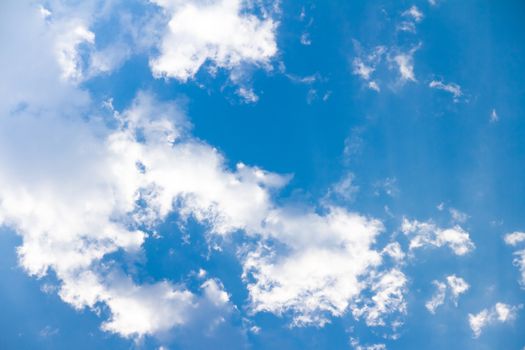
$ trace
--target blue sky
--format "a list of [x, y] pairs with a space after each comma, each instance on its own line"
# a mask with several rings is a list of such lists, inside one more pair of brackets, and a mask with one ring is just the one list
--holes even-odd
[[7, 1], [0, 5], [0, 147], [0, 327], [0, 349], [344, 349], [367, 350], [402, 349], [525, 349], [525, 138], [525, 52], [524, 5], [519, 1], [408, 1], [100, 0]]

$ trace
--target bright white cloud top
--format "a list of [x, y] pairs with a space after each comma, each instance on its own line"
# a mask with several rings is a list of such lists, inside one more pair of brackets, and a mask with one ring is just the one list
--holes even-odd
[[244, 63], [250, 63], [258, 65], [265, 65], [276, 54], [277, 50], [275, 35], [277, 24], [271, 17], [261, 18], [245, 12], [247, 2], [239, 0], [190, 1], [168, 0], [156, 0], [152, 2], [162, 7], [170, 18], [159, 48], [160, 55], [150, 61], [154, 75], [160, 77], [174, 78], [184, 81], [193, 77], [201, 67], [208, 61], [216, 68], [222, 68], [231, 69]]

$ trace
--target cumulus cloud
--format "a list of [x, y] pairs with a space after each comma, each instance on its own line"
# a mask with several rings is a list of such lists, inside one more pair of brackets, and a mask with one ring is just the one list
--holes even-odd
[[484, 309], [476, 314], [469, 314], [468, 317], [470, 327], [476, 339], [481, 335], [483, 329], [487, 326], [492, 325], [496, 323], [510, 323], [517, 317], [517, 313], [521, 306], [513, 306], [499, 302], [489, 309]]
[[506, 244], [511, 246], [515, 246], [523, 242], [525, 242], [525, 232], [521, 232], [517, 231], [504, 235], [504, 240]]
[[[147, 95], [139, 95], [131, 108], [118, 116], [122, 126], [115, 130], [102, 130], [94, 124], [52, 115], [18, 115], [14, 118], [1, 119], [0, 183], [0, 216], [4, 224], [15, 229], [24, 238], [18, 252], [21, 265], [32, 275], [43, 276], [51, 269], [62, 283], [59, 293], [64, 300], [77, 308], [94, 307], [96, 303], [104, 303], [110, 308], [112, 320], [104, 324], [103, 328], [126, 336], [152, 334], [184, 322], [183, 313], [192, 303], [193, 297], [188, 291], [162, 283], [149, 286], [135, 286], [130, 282], [110, 283], [96, 272], [103, 258], [109, 254], [120, 250], [132, 254], [140, 249], [148, 234], [136, 227], [154, 225], [175, 209], [185, 216], [192, 215], [199, 220], [209, 222], [212, 233], [225, 234], [234, 230], [258, 227], [269, 205], [268, 188], [281, 186], [286, 179], [240, 163], [234, 173], [224, 168], [222, 156], [210, 146], [184, 136], [184, 119], [179, 117], [178, 124], [173, 124], [179, 112], [170, 104], [160, 104]], [[156, 320], [155, 307], [170, 304], [170, 318]], [[145, 316], [133, 322], [133, 313], [141, 311]]]
[[214, 67], [229, 69], [244, 63], [264, 65], [277, 53], [275, 34], [277, 23], [269, 16], [259, 17], [248, 12], [244, 2], [240, 0], [217, 0], [206, 2], [200, 1], [154, 0], [153, 2], [164, 9], [169, 18], [169, 22], [160, 44], [158, 57], [152, 59], [149, 64], [155, 76], [159, 77], [174, 78], [183, 81], [193, 78], [199, 69], [207, 62], [211, 63]]
[[447, 293], [447, 291], [451, 293], [451, 298], [455, 305], [457, 306], [458, 299], [460, 295], [466, 292], [470, 287], [468, 283], [463, 279], [454, 275], [450, 275], [446, 277], [446, 281], [442, 282], [435, 280], [431, 283], [436, 287], [436, 291], [432, 297], [424, 306], [429, 310], [430, 313], [434, 314], [436, 310], [440, 305], [444, 304]]
[[441, 81], [436, 80], [432, 80], [429, 84], [429, 87], [432, 88], [442, 90], [452, 94], [454, 102], [458, 102], [460, 98], [463, 94], [459, 85], [454, 83], [450, 83], [446, 84]]
[[[300, 214], [289, 211], [275, 211], [267, 218], [265, 231], [286, 245], [280, 249], [267, 244], [262, 244], [255, 250], [248, 252], [243, 259], [244, 271], [243, 275], [248, 284], [252, 310], [257, 311], [267, 311], [278, 314], [288, 311], [293, 312], [293, 321], [295, 325], [317, 324], [322, 325], [329, 321], [329, 316], [340, 316], [346, 312], [351, 302], [359, 296], [367, 283], [360, 279], [381, 263], [381, 255], [370, 247], [382, 229], [381, 223], [335, 207], [330, 209], [326, 217], [313, 213]], [[383, 284], [385, 288], [389, 285], [386, 279]], [[387, 309], [379, 309], [378, 315]]]
[[[384, 229], [381, 222], [336, 206], [329, 206], [321, 210], [278, 205], [271, 195], [287, 183], [289, 177], [239, 163], [232, 170], [218, 150], [191, 135], [188, 120], [175, 104], [158, 101], [151, 93], [140, 92], [127, 108], [116, 112], [108, 102], [109, 116], [96, 108], [89, 95], [71, 80], [80, 79], [79, 46], [94, 40], [86, 23], [78, 31], [61, 46], [63, 61], [56, 56], [56, 37], [45, 23], [55, 12], [42, 17], [38, 8], [28, 12], [29, 5], [9, 2], [15, 13], [28, 13], [30, 25], [26, 32], [19, 34], [23, 43], [37, 43], [35, 48], [7, 39], [13, 50], [1, 59], [16, 68], [17, 58], [35, 69], [35, 75], [9, 73], [9, 67], [0, 66], [9, 82], [16, 84], [16, 95], [0, 96], [0, 223], [16, 231], [23, 240], [17, 250], [20, 264], [29, 274], [39, 277], [52, 273], [56, 278], [59, 297], [77, 309], [105, 310], [102, 329], [127, 337], [137, 338], [160, 334], [195, 322], [197, 315], [212, 308], [226, 312], [233, 308], [219, 281], [209, 279], [197, 290], [191, 290], [185, 285], [163, 280], [140, 284], [120, 269], [111, 254], [120, 253], [132, 257], [141, 253], [144, 242], [151, 237], [153, 229], [175, 211], [183, 221], [191, 217], [206, 226], [209, 235], [224, 236], [241, 230], [258, 242], [240, 255], [249, 296], [249, 307], [254, 312], [292, 313], [294, 325], [323, 324], [349, 310], [370, 325], [385, 325], [390, 314], [405, 312], [406, 277], [399, 268], [385, 269], [381, 262], [385, 254], [398, 259], [401, 255], [399, 247], [375, 248], [376, 238]], [[198, 45], [169, 47], [169, 54], [185, 56], [171, 72], [179, 79], [189, 79], [202, 65], [202, 60], [212, 60], [216, 66], [227, 68], [245, 61], [261, 64], [275, 53], [273, 20], [246, 14], [238, 1], [185, 2], [157, 1], [171, 16], [170, 31], [163, 42], [176, 38]], [[19, 24], [7, 18], [1, 24], [10, 28]], [[47, 88], [33, 86], [39, 76]], [[227, 27], [219, 30], [211, 26], [218, 21]], [[201, 32], [193, 20], [205, 24]], [[75, 79], [60, 79], [63, 73]], [[36, 56], [43, 58], [32, 66]], [[197, 57], [198, 67], [190, 57]]]
[[[155, 334], [186, 322], [185, 316], [194, 305], [195, 295], [166, 281], [151, 285], [135, 285], [125, 278], [114, 281], [97, 272], [104, 257], [115, 251], [137, 252], [149, 234], [137, 227], [153, 227], [175, 210], [184, 218], [191, 216], [209, 227], [210, 233], [224, 235], [239, 230], [281, 244], [283, 251], [264, 245], [247, 253], [242, 262], [253, 312], [267, 311], [279, 314], [292, 311], [295, 325], [327, 323], [329, 316], [341, 316], [366, 288], [370, 288], [374, 297], [354, 314], [364, 316], [370, 325], [384, 324], [383, 315], [404, 309], [402, 295], [406, 278], [397, 270], [369, 275], [381, 264], [381, 254], [371, 247], [383, 227], [381, 222], [332, 206], [326, 214], [296, 211], [293, 207], [279, 207], [272, 202], [270, 191], [284, 185], [288, 178], [239, 163], [234, 171], [228, 170], [221, 155], [212, 147], [191, 137], [185, 129], [185, 119], [173, 104], [160, 103], [147, 94], [139, 94], [130, 108], [115, 115], [120, 124], [116, 130], [107, 130], [98, 136], [94, 125], [81, 121], [68, 122], [58, 117], [24, 116], [11, 120], [2, 120], [2, 130], [10, 130], [1, 138], [0, 165], [5, 170], [0, 177], [0, 214], [5, 224], [16, 229], [22, 236], [23, 242], [18, 251], [22, 266], [31, 274], [42, 276], [51, 268], [62, 283], [59, 293], [64, 300], [77, 308], [93, 307], [98, 303], [106, 304], [112, 316], [102, 328], [128, 337]], [[31, 141], [22, 157], [15, 161], [19, 143]], [[169, 312], [165, 317], [155, 311], [164, 304]], [[144, 317], [134, 317], [138, 313]]]
[[413, 250], [427, 246], [433, 246], [438, 247], [447, 246], [457, 255], [464, 255], [472, 251], [475, 247], [474, 243], [471, 240], [468, 232], [464, 230], [461, 226], [457, 225], [450, 228], [444, 229], [437, 226], [432, 221], [422, 222], [415, 220], [411, 221], [404, 217], [401, 230], [404, 234], [411, 237], [409, 245], [410, 250]]

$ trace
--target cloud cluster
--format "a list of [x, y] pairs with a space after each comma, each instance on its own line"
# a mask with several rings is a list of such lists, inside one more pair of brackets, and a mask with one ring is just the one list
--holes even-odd
[[[364, 317], [368, 325], [384, 325], [383, 315], [404, 311], [403, 295], [406, 279], [400, 270], [377, 272], [382, 261], [380, 253], [371, 247], [376, 237], [383, 229], [381, 223], [347, 211], [341, 208], [331, 207], [326, 215], [311, 213], [302, 214], [290, 211], [275, 211], [267, 218], [265, 231], [273, 238], [278, 240], [284, 247], [260, 244], [257, 249], [246, 254], [244, 258], [244, 277], [248, 282], [251, 306], [254, 311], [266, 311], [278, 314], [288, 311], [292, 312], [294, 325], [323, 324], [329, 321], [329, 316], [342, 316], [350, 307], [355, 317]], [[369, 290], [373, 296], [368, 299], [360, 295], [363, 290]]]
[[427, 246], [433, 246], [438, 247], [447, 246], [457, 255], [464, 255], [472, 251], [475, 247], [474, 243], [471, 241], [469, 233], [460, 226], [456, 225], [450, 228], [444, 229], [437, 226], [432, 221], [422, 222], [415, 220], [411, 221], [404, 217], [401, 230], [404, 234], [410, 237], [409, 249], [412, 250], [418, 249]]
[[470, 327], [473, 333], [475, 338], [479, 337], [486, 326], [491, 325], [497, 323], [507, 323], [511, 322], [516, 318], [518, 310], [522, 307], [520, 306], [513, 306], [499, 302], [489, 309], [484, 309], [476, 314], [469, 314], [468, 317]]
[[468, 283], [463, 279], [454, 275], [450, 275], [446, 277], [446, 281], [442, 282], [435, 280], [432, 282], [436, 288], [436, 292], [428, 302], [424, 305], [430, 313], [434, 314], [436, 310], [440, 305], [444, 304], [446, 296], [448, 290], [451, 294], [451, 298], [455, 305], [457, 306], [459, 296], [464, 293], [467, 292], [470, 287]]
[[[28, 4], [17, 4], [12, 14], [35, 24], [22, 34], [23, 41], [32, 42], [38, 37], [45, 38], [40, 55], [43, 59], [34, 71], [51, 89], [42, 89], [37, 99], [32, 87], [34, 76], [20, 83], [16, 96], [1, 97], [0, 109], [0, 223], [15, 230], [23, 239], [18, 251], [20, 264], [29, 274], [40, 277], [52, 272], [59, 282], [58, 293], [64, 301], [79, 309], [106, 310], [109, 319], [103, 323], [102, 329], [128, 337], [155, 335], [192, 322], [202, 305], [212, 305], [225, 312], [233, 308], [219, 282], [209, 279], [198, 291], [166, 280], [138, 285], [111, 257], [116, 253], [132, 257], [140, 254], [145, 241], [151, 237], [154, 228], [175, 211], [182, 220], [192, 217], [207, 227], [209, 235], [228, 235], [239, 230], [256, 240], [256, 247], [240, 254], [252, 312], [269, 311], [277, 314], [292, 313], [294, 325], [324, 324], [333, 316], [340, 316], [351, 309], [356, 317], [363, 317], [369, 325], [382, 325], [386, 314], [404, 311], [405, 276], [399, 269], [383, 270], [381, 249], [375, 250], [376, 237], [384, 230], [381, 222], [336, 206], [328, 207], [323, 211], [278, 205], [273, 199], [273, 192], [285, 185], [290, 178], [240, 163], [233, 170], [228, 167], [224, 158], [216, 149], [191, 135], [187, 119], [175, 104], [158, 101], [151, 93], [139, 92], [129, 107], [122, 111], [114, 110], [110, 101], [105, 103], [106, 110], [100, 110], [78, 83], [81, 73], [78, 49], [84, 43], [94, 41], [87, 26], [72, 27], [71, 36], [56, 52], [57, 36], [49, 16], [60, 18], [57, 6], [43, 16]], [[187, 13], [213, 17], [217, 11], [235, 26], [245, 26], [250, 39], [248, 44], [242, 36], [225, 46], [216, 44], [211, 58], [227, 66], [266, 51], [246, 46], [267, 40], [266, 34], [259, 40], [252, 40], [250, 31], [273, 27], [273, 23], [242, 14], [238, 2], [223, 1], [212, 4], [158, 2], [175, 17], [184, 19]], [[8, 59], [30, 59], [32, 53], [29, 46], [12, 48], [16, 54]], [[202, 35], [177, 26], [188, 22], [177, 21], [175, 33]], [[7, 75], [15, 83], [19, 77]], [[361, 294], [370, 290], [370, 298]], [[231, 39], [227, 32], [220, 37]]]

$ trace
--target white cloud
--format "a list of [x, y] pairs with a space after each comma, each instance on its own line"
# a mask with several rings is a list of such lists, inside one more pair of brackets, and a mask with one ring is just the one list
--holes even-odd
[[515, 246], [523, 242], [525, 242], [525, 232], [521, 232], [517, 231], [504, 235], [504, 240], [506, 244], [511, 246]]
[[460, 86], [454, 83], [452, 83], [446, 84], [441, 81], [433, 80], [429, 83], [429, 87], [432, 88], [442, 90], [447, 92], [453, 95], [453, 98], [454, 102], [458, 102], [460, 97], [464, 94], [462, 92]]
[[495, 122], [499, 121], [499, 116], [496, 110], [497, 109], [492, 109], [491, 113], [490, 114], [490, 121], [491, 123], [495, 123]]
[[238, 95], [243, 98], [244, 101], [250, 103], [254, 103], [258, 101], [260, 99], [259, 98], [251, 88], [241, 87], [237, 90]]
[[358, 338], [355, 338], [351, 337], [350, 340], [350, 344], [353, 348], [355, 350], [386, 350], [387, 348], [385, 344], [373, 344], [361, 345]]
[[415, 22], [420, 22], [424, 17], [423, 13], [416, 7], [418, 6], [413, 5], [413, 6], [404, 12], [403, 11], [403, 16], [407, 17], [411, 17]]
[[414, 5], [410, 8], [402, 13], [403, 18], [404, 17], [408, 19], [400, 22], [397, 26], [397, 30], [402, 31], [414, 33], [416, 32], [416, 24], [420, 22], [424, 17], [423, 13]]
[[507, 323], [511, 322], [516, 318], [518, 310], [522, 307], [520, 306], [510, 306], [510, 305], [498, 302], [495, 306], [490, 309], [484, 309], [477, 314], [469, 314], [468, 317], [470, 327], [473, 333], [475, 338], [477, 338], [481, 335], [483, 328], [489, 325], [492, 325], [496, 323]]
[[466, 292], [470, 287], [468, 283], [463, 279], [454, 275], [449, 275], [451, 276], [447, 276], [447, 282], [450, 289], [452, 293], [454, 302], [457, 304], [458, 296]]
[[375, 81], [370, 81], [368, 85], [369, 88], [378, 92], [380, 92], [381, 89], [380, 88], [377, 82]]
[[[376, 238], [383, 229], [381, 222], [337, 207], [324, 208], [325, 212], [278, 205], [272, 200], [272, 192], [283, 186], [290, 178], [240, 163], [232, 170], [215, 148], [191, 136], [186, 118], [173, 103], [161, 103], [147, 93], [139, 93], [130, 108], [108, 117], [114, 126], [109, 127], [96, 117], [100, 112], [81, 88], [59, 78], [64, 67], [56, 57], [55, 39], [37, 8], [28, 13], [30, 25], [24, 33], [15, 33], [25, 45], [9, 39], [10, 50], [2, 59], [1, 71], [15, 87], [16, 95], [0, 96], [0, 218], [2, 224], [16, 231], [23, 239], [18, 251], [20, 264], [30, 275], [43, 276], [53, 271], [61, 298], [75, 308], [107, 308], [109, 316], [101, 328], [128, 337], [154, 335], [193, 322], [204, 307], [231, 308], [226, 293], [217, 281], [207, 280], [196, 293], [169, 281], [138, 284], [129, 276], [103, 261], [116, 252], [133, 255], [141, 252], [142, 244], [152, 235], [148, 232], [175, 210], [183, 219], [191, 217], [206, 225], [210, 234], [227, 235], [240, 230], [262, 241], [259, 248], [245, 253], [242, 259], [252, 310], [294, 314], [294, 324], [323, 324], [351, 309], [356, 317], [363, 317], [369, 325], [385, 325], [388, 314], [405, 311], [404, 291], [407, 279], [399, 269], [381, 271], [382, 252], [373, 248]], [[237, 2], [225, 1], [205, 4], [161, 2], [176, 21], [169, 35], [203, 36], [206, 40], [199, 42], [198, 53], [226, 68], [245, 60], [263, 61], [274, 51], [255, 46], [260, 35], [272, 48], [274, 23], [268, 19], [261, 20], [242, 12]], [[241, 25], [227, 43], [212, 41], [212, 48], [208, 44], [209, 27], [205, 26], [202, 33], [188, 22], [196, 8], [205, 12], [197, 14], [197, 20], [225, 21], [228, 26]], [[64, 47], [69, 64], [66, 72], [77, 72], [78, 45], [91, 41], [87, 23]], [[1, 24], [14, 29], [20, 23], [8, 17], [26, 12], [25, 5], [9, 3], [14, 8]], [[229, 34], [230, 27], [217, 34], [221, 40]], [[28, 66], [36, 71], [29, 79], [24, 71]], [[212, 8], [227, 17], [215, 17]], [[22, 101], [27, 107], [15, 109]], [[14, 63], [23, 61], [22, 70]], [[361, 293], [370, 290], [370, 298]]]
[[83, 44], [94, 44], [95, 38], [95, 34], [87, 29], [84, 24], [78, 24], [70, 23], [68, 27], [61, 32], [56, 43], [56, 52], [58, 61], [62, 69], [62, 77], [65, 79], [70, 79], [74, 81], [80, 81], [82, 78], [82, 69], [81, 65], [82, 63], [79, 51], [79, 46]]
[[311, 45], [312, 41], [311, 42], [310, 34], [307, 32], [303, 33], [302, 33], [300, 37], [300, 43], [303, 45], [307, 46]]
[[[521, 273], [520, 283], [523, 289], [525, 286], [525, 248], [520, 250], [514, 252], [515, 259], [514, 257], [513, 264], [519, 269]], [[525, 232], [519, 232], [518, 231], [504, 235], [504, 240], [507, 245], [514, 246], [525, 243]]]
[[400, 244], [397, 242], [393, 242], [386, 245], [382, 253], [387, 255], [394, 259], [394, 261], [398, 262], [398, 263], [403, 261], [405, 257], [405, 254], [401, 248]]
[[365, 80], [369, 80], [370, 79], [370, 75], [374, 72], [375, 68], [372, 67], [367, 65], [359, 58], [355, 58], [353, 61], [353, 73], [359, 76], [363, 79]]
[[[59, 296], [76, 308], [91, 307], [103, 302], [111, 310], [111, 319], [103, 324], [103, 329], [129, 337], [161, 332], [186, 322], [187, 309], [191, 308], [195, 298], [190, 292], [165, 282], [149, 285], [135, 285], [125, 278], [109, 281], [94, 271], [103, 257], [118, 250], [132, 253], [139, 250], [147, 235], [135, 226], [153, 225], [174, 210], [209, 223], [212, 231], [218, 234], [226, 234], [238, 229], [257, 230], [271, 206], [267, 189], [283, 185], [286, 179], [239, 163], [234, 173], [225, 169], [221, 155], [211, 147], [184, 135], [185, 121], [174, 105], [157, 103], [149, 95], [138, 95], [133, 107], [116, 117], [123, 123], [119, 129], [102, 131], [102, 137], [97, 136], [97, 125], [79, 121], [69, 121], [56, 116], [19, 115], [13, 119], [0, 119], [2, 133], [0, 156], [0, 214], [4, 224], [16, 229], [24, 240], [18, 251], [21, 265], [31, 274], [42, 276], [51, 268], [62, 283]], [[204, 289], [211, 292], [212, 285], [208, 283]], [[137, 204], [139, 200], [145, 201], [145, 208]]]
[[435, 293], [430, 300], [426, 302], [425, 306], [429, 311], [430, 313], [434, 314], [437, 307], [443, 304], [445, 300], [447, 286], [445, 283], [437, 281], [433, 281], [433, 285], [434, 284], [436, 288], [436, 292]]
[[170, 18], [159, 48], [160, 55], [149, 62], [154, 75], [158, 77], [174, 78], [183, 81], [193, 78], [199, 69], [208, 61], [216, 67], [230, 69], [243, 63], [248, 63], [264, 65], [277, 53], [275, 38], [276, 22], [270, 18], [260, 18], [252, 14], [247, 13], [245, 3], [240, 0], [217, 0], [205, 2], [195, 1], [182, 2], [175, 0], [152, 0], [156, 4], [162, 7]]
[[359, 187], [355, 183], [355, 178], [354, 174], [349, 172], [345, 175], [337, 182], [330, 187], [327, 194], [325, 196], [325, 200], [329, 201], [331, 198], [340, 199], [348, 202], [355, 199], [355, 196], [359, 190]]
[[264, 311], [280, 314], [290, 310], [294, 317], [294, 325], [315, 324], [322, 325], [330, 320], [327, 316], [340, 316], [345, 313], [351, 303], [365, 287], [365, 283], [360, 282], [360, 278], [382, 262], [379, 253], [369, 248], [382, 228], [381, 223], [335, 207], [329, 209], [328, 214], [323, 216], [313, 213], [299, 213], [287, 210], [274, 211], [266, 220], [265, 234], [272, 236], [285, 244], [285, 248], [274, 247], [268, 244], [262, 244], [256, 250], [248, 252], [243, 259], [244, 277], [249, 282], [248, 287], [252, 309], [257, 312]]
[[517, 251], [513, 254], [515, 255], [515, 259], [513, 261], [514, 265], [519, 268], [519, 269], [521, 273], [521, 278], [520, 283], [523, 289], [524, 287], [525, 289], [525, 249]]
[[450, 275], [446, 277], [446, 282], [440, 282], [435, 280], [432, 282], [436, 288], [436, 291], [432, 297], [425, 305], [428, 310], [433, 314], [440, 305], [444, 304], [447, 293], [447, 291], [451, 293], [451, 298], [455, 305], [457, 306], [459, 296], [467, 291], [470, 287], [468, 283], [463, 279], [454, 275]]
[[449, 211], [451, 215], [453, 221], [459, 223], [464, 223], [468, 220], [469, 216], [465, 213], [458, 210], [454, 208], [450, 208]]
[[400, 76], [402, 81], [410, 81], [415, 82], [416, 80], [414, 72], [413, 51], [409, 51], [408, 53], [399, 53], [394, 56], [392, 60], [397, 64]]
[[415, 220], [411, 221], [404, 217], [401, 229], [404, 234], [412, 237], [409, 244], [410, 250], [421, 248], [429, 245], [438, 247], [447, 246], [457, 255], [465, 255], [474, 249], [475, 245], [470, 239], [469, 233], [458, 225], [445, 229], [439, 227], [430, 221], [426, 222], [422, 222]]
[[371, 79], [373, 74], [376, 70], [377, 65], [380, 64], [387, 49], [383, 46], [376, 46], [370, 53], [366, 54], [360, 54], [361, 48], [358, 42], [354, 40], [354, 45], [356, 46], [356, 50], [359, 55], [352, 60], [352, 73], [358, 76], [365, 81], [369, 81], [367, 86], [371, 89], [379, 92], [380, 90], [379, 86], [377, 82]]
[[386, 326], [386, 317], [394, 314], [402, 314], [406, 313], [406, 301], [404, 297], [408, 282], [406, 277], [399, 269], [392, 269], [392, 270], [373, 275], [370, 277], [371, 285], [370, 289], [373, 296], [369, 300], [365, 300], [362, 304], [358, 303], [351, 309], [355, 317], [364, 317], [365, 321], [368, 326]]

